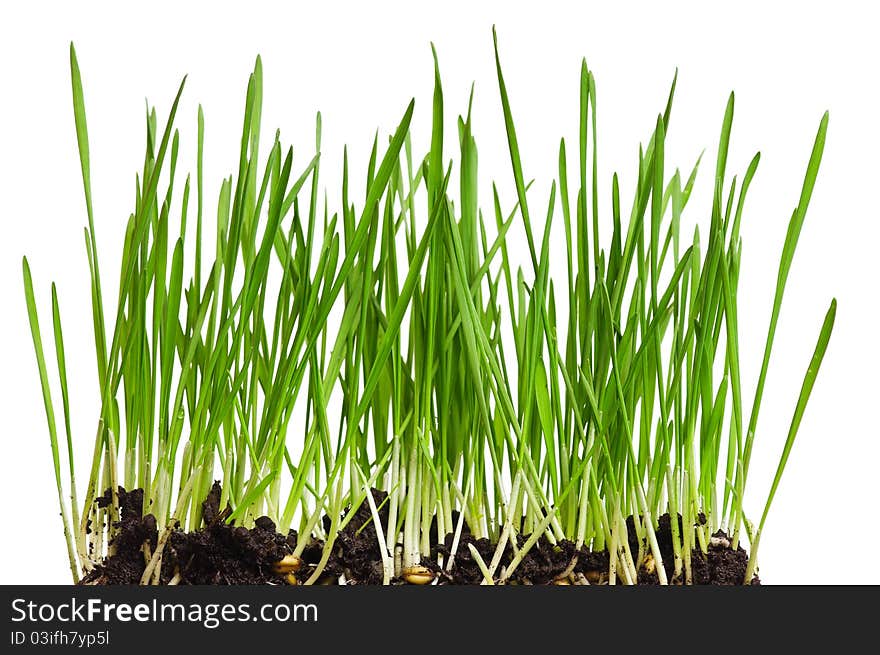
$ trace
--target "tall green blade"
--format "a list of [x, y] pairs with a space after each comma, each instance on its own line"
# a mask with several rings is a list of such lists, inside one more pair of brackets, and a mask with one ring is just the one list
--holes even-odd
[[785, 468], [817, 376], [826, 352], [835, 321], [837, 308], [837, 300], [833, 299], [827, 312], [822, 326], [812, 358], [805, 374], [798, 400], [795, 408], [787, 437], [759, 525], [759, 531], [763, 529], [767, 516]]
[[73, 541], [63, 496], [59, 454], [56, 423], [44, 354], [41, 334], [35, 300], [31, 273], [27, 258], [23, 258], [22, 262], [25, 297], [33, 342], [39, 373], [46, 417], [49, 431], [50, 441], [59, 507], [62, 520], [65, 539], [67, 546], [69, 563], [74, 582], [78, 582], [79, 576]]
[[107, 351], [102, 291], [94, 224], [90, 175], [90, 159], [88, 133], [81, 76], [74, 46], [71, 41], [70, 48], [70, 65], [74, 114], [82, 177], [88, 220], [88, 231], [89, 237], [87, 245], [91, 270], [93, 324], [100, 388], [104, 387], [107, 371]]

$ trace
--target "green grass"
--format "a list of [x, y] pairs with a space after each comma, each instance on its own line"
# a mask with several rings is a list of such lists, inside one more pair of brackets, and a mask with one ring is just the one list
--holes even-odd
[[[183, 83], [161, 128], [154, 108], [146, 113], [147, 145], [122, 249], [119, 296], [104, 302], [92, 206], [89, 147], [82, 82], [74, 48], [70, 51], [74, 114], [88, 220], [85, 237], [89, 266], [100, 408], [85, 497], [78, 501], [73, 462], [83, 437], [72, 435], [60, 306], [52, 285], [52, 321], [67, 451], [59, 446], [59, 429], [28, 262], [23, 262], [25, 292], [45, 405], [64, 534], [74, 581], [113, 549], [118, 486], [144, 489], [144, 510], [156, 515], [161, 537], [142, 580], [156, 583], [165, 539], [176, 525], [192, 530], [201, 526], [201, 501], [218, 478], [234, 521], [247, 525], [265, 513], [279, 526], [326, 539], [325, 556], [309, 580], [318, 581], [337, 534], [365, 499], [377, 524], [386, 582], [430, 555], [429, 527], [436, 515], [440, 534], [454, 533], [457, 549], [464, 519], [474, 534], [499, 543], [491, 561], [477, 560], [488, 584], [504, 582], [540, 536], [610, 551], [610, 583], [632, 583], [646, 557], [662, 562], [655, 532], [660, 514], [682, 515], [684, 526], [708, 519], [694, 531], [674, 529], [674, 579], [657, 566], [660, 582], [692, 582], [691, 550], [707, 550], [711, 533], [719, 529], [750, 543], [752, 578], [761, 534], [834, 326], [835, 300], [820, 330], [764, 511], [756, 526], [745, 515], [751, 457], [785, 287], [821, 160], [829, 116], [823, 116], [784, 243], [759, 377], [752, 392], [741, 380], [737, 296], [742, 248], [740, 229], [747, 193], [760, 159], [757, 154], [740, 181], [726, 170], [735, 99], [730, 94], [718, 143], [712, 204], [692, 236], [680, 231], [702, 160], [685, 175], [666, 161], [665, 147], [676, 83], [639, 158], [632, 204], [623, 204], [617, 174], [609, 194], [599, 190], [595, 80], [585, 61], [581, 66], [579, 135], [574, 164], [563, 139], [549, 197], [537, 197], [526, 180], [496, 42], [497, 76], [517, 198], [480, 203], [478, 157], [469, 103], [455, 134], [444, 134], [444, 103], [436, 52], [431, 142], [421, 156], [410, 138], [415, 102], [404, 109], [394, 134], [374, 140], [362, 200], [355, 198], [346, 152], [342, 187], [333, 201], [321, 198], [321, 115], [317, 115], [314, 155], [296, 161], [279, 139], [261, 144], [262, 68], [259, 57], [248, 82], [238, 169], [223, 180], [216, 204], [216, 243], [204, 238], [213, 215], [203, 179], [204, 115], [198, 108], [196, 181], [178, 176], [180, 135], [174, 126]], [[566, 277], [560, 281], [550, 276], [553, 221], [564, 221]], [[506, 238], [514, 222], [525, 232], [529, 262], [517, 269]], [[381, 526], [370, 486], [389, 491], [387, 524]], [[502, 550], [521, 533], [529, 537], [506, 568], [500, 568]], [[630, 553], [624, 520], [632, 514], [640, 548]], [[93, 500], [107, 488], [114, 490], [111, 506], [99, 509]], [[603, 209], [610, 207], [612, 230], [602, 235]], [[328, 532], [320, 522], [324, 513], [333, 518]]]

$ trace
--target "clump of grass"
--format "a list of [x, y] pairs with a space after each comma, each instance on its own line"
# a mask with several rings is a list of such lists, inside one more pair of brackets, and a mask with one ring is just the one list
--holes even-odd
[[[745, 537], [751, 550], [746, 582], [754, 576], [761, 534], [828, 343], [837, 305], [832, 301], [810, 361], [773, 482], [758, 523], [747, 520], [744, 502], [761, 403], [786, 283], [822, 157], [828, 116], [822, 116], [801, 193], [785, 236], [759, 379], [749, 390], [740, 378], [738, 285], [742, 246], [740, 231], [746, 196], [760, 159], [756, 154], [741, 180], [727, 175], [727, 156], [734, 114], [734, 95], [726, 104], [717, 151], [710, 219], [688, 236], [680, 228], [701, 161], [684, 177], [664, 157], [676, 81], [637, 162], [635, 194], [627, 208], [615, 174], [609, 200], [599, 198], [595, 81], [585, 62], [581, 66], [579, 139], [572, 159], [563, 139], [549, 197], [538, 206], [525, 177], [496, 43], [497, 75], [517, 197], [506, 210], [496, 189], [484, 215], [478, 195], [478, 155], [469, 103], [453, 137], [444, 133], [444, 102], [436, 53], [431, 142], [425, 155], [416, 155], [409, 134], [415, 106], [411, 101], [385, 148], [373, 142], [363, 198], [355, 201], [346, 153], [338, 207], [321, 194], [321, 118], [317, 116], [314, 156], [295, 164], [292, 150], [276, 138], [261, 152], [262, 69], [259, 57], [248, 82], [238, 170], [222, 181], [216, 205], [216, 243], [203, 237], [210, 216], [202, 176], [204, 119], [198, 108], [196, 177], [177, 178], [180, 135], [174, 126], [183, 83], [161, 128], [155, 110], [147, 111], [147, 146], [123, 245], [118, 297], [105, 303], [91, 201], [90, 156], [82, 84], [74, 48], [70, 52], [74, 112], [88, 219], [85, 242], [89, 265], [100, 407], [85, 497], [78, 503], [60, 304], [52, 286], [52, 320], [68, 469], [62, 472], [59, 430], [28, 261], [23, 262], [25, 293], [45, 405], [68, 558], [74, 581], [114, 551], [119, 486], [144, 489], [144, 511], [154, 514], [161, 535], [155, 551], [145, 553], [144, 583], [158, 582], [164, 545], [175, 526], [194, 531], [202, 525], [201, 504], [216, 478], [222, 481], [221, 507], [233, 508], [227, 520], [247, 525], [265, 513], [279, 526], [324, 539], [324, 555], [306, 582], [319, 581], [338, 534], [366, 501], [378, 536], [385, 582], [401, 576], [411, 583], [430, 583], [431, 522], [440, 536], [453, 533], [452, 553], [436, 563], [449, 570], [459, 549], [463, 527], [498, 544], [489, 561], [467, 543], [488, 584], [504, 583], [540, 537], [609, 552], [609, 583], [635, 583], [642, 568], [651, 565], [661, 583], [692, 583], [692, 553], [707, 552], [714, 533], [723, 529], [735, 548]], [[550, 277], [552, 221], [564, 223], [567, 277], [561, 283]], [[683, 517], [671, 524], [675, 561], [668, 579], [656, 537], [659, 516]], [[529, 262], [516, 269], [506, 237], [515, 222], [525, 231]], [[293, 553], [275, 567], [291, 576], [308, 541], [302, 537]], [[370, 487], [387, 490], [387, 522], [382, 520]], [[611, 235], [600, 234], [602, 207], [611, 207]], [[639, 547], [631, 551], [626, 519], [631, 516]], [[107, 508], [94, 502], [105, 488], [113, 492]], [[515, 555], [501, 568], [502, 554], [511, 545]], [[449, 190], [452, 176], [459, 178], [457, 198]], [[456, 163], [444, 159], [447, 149], [456, 150]]]

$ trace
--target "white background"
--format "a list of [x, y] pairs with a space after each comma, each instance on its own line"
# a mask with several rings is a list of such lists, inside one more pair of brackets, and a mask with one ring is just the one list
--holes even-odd
[[831, 113], [825, 157], [789, 280], [756, 441], [747, 506], [757, 515], [772, 477], [807, 362], [831, 296], [839, 300], [836, 330], [761, 543], [761, 575], [769, 583], [879, 582], [871, 554], [878, 538], [876, 474], [880, 460], [880, 433], [874, 413], [878, 405], [878, 177], [878, 15], [856, 3], [793, 3], [788, 9], [741, 1], [719, 10], [695, 3], [433, 3], [421, 11], [417, 2], [322, 3], [322, 8], [282, 8], [291, 3], [170, 3], [154, 1], [127, 11], [110, 3], [89, 3], [89, 10], [36, 2], [0, 9], [0, 361], [0, 493], [5, 511], [0, 542], [0, 583], [55, 583], [69, 580], [52, 475], [49, 448], [21, 285], [21, 256], [30, 256], [46, 335], [50, 280], [59, 282], [72, 391], [73, 421], [84, 472], [93, 437], [97, 395], [82, 227], [86, 224], [70, 97], [68, 43], [75, 40], [83, 75], [91, 143], [93, 194], [106, 297], [113, 297], [122, 229], [133, 203], [135, 171], [142, 161], [144, 97], [157, 105], [161, 125], [182, 74], [190, 74], [177, 122], [182, 131], [181, 169], [193, 171], [196, 104], [205, 106], [207, 216], [211, 214], [221, 178], [235, 166], [246, 80], [257, 52], [264, 58], [264, 144], [277, 126], [296, 149], [300, 169], [312, 154], [314, 112], [322, 110], [324, 122], [322, 173], [330, 194], [336, 194], [343, 143], [362, 168], [375, 130], [384, 135], [395, 126], [411, 96], [416, 98], [414, 140], [418, 154], [427, 150], [433, 77], [429, 41], [438, 48], [447, 104], [447, 134], [454, 135], [454, 117], [465, 111], [470, 82], [476, 81], [474, 123], [480, 158], [482, 190], [496, 178], [507, 208], [513, 205], [512, 182], [494, 68], [490, 26], [496, 25], [527, 178], [537, 179], [530, 196], [536, 208], [545, 206], [561, 135], [575, 154], [580, 57], [586, 56], [598, 82], [601, 208], [608, 219], [610, 172], [620, 171], [624, 199], [632, 189], [638, 143], [648, 138], [676, 67], [680, 72], [666, 160], [687, 172], [702, 149], [707, 153], [688, 212], [705, 224], [717, 141], [727, 93], [737, 91], [729, 173], [742, 173], [756, 150], [763, 154], [743, 218], [744, 249], [740, 287], [741, 346], [744, 389], [753, 390], [772, 299], [779, 250], [823, 110]]

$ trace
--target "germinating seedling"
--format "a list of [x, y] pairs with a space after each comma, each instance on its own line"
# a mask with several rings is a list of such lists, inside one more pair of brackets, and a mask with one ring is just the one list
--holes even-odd
[[[56, 406], [28, 261], [23, 262], [25, 294], [44, 400], [65, 540], [75, 582], [116, 553], [121, 488], [143, 490], [143, 513], [156, 517], [156, 540], [143, 543], [142, 583], [186, 581], [185, 569], [163, 578], [163, 558], [175, 530], [196, 531], [206, 523], [202, 502], [220, 480], [222, 520], [247, 527], [266, 514], [282, 534], [293, 527], [301, 537], [271, 568], [281, 581], [321, 582], [338, 538], [373, 527], [383, 582], [435, 583], [448, 579], [465, 558], [485, 585], [523, 580], [519, 569], [535, 549], [607, 552], [607, 567], [592, 581], [696, 584], [696, 565], [714, 548], [736, 548], [745, 540], [751, 552], [743, 583], [753, 580], [762, 531], [827, 347], [837, 308], [832, 300], [807, 371], [769, 495], [756, 525], [744, 513], [751, 457], [785, 287], [822, 158], [828, 119], [823, 116], [784, 243], [760, 373], [753, 389], [740, 376], [738, 288], [746, 196], [760, 159], [757, 154], [740, 180], [726, 174], [735, 98], [730, 94], [718, 143], [710, 219], [688, 236], [681, 229], [701, 160], [685, 176], [665, 161], [675, 82], [648, 142], [639, 151], [634, 197], [626, 207], [615, 174], [609, 198], [599, 199], [595, 79], [585, 62], [581, 65], [579, 138], [572, 155], [563, 139], [549, 198], [530, 195], [496, 43], [497, 75], [516, 196], [506, 209], [496, 189], [488, 205], [478, 197], [478, 158], [470, 101], [455, 134], [444, 133], [444, 101], [436, 55], [431, 140], [426, 155], [417, 155], [409, 135], [415, 106], [410, 102], [390, 139], [374, 141], [362, 198], [355, 192], [346, 152], [338, 208], [321, 191], [321, 119], [317, 117], [314, 155], [298, 163], [278, 138], [261, 144], [262, 69], [259, 57], [249, 80], [237, 172], [222, 181], [216, 205], [216, 242], [202, 236], [215, 213], [205, 194], [203, 175], [204, 116], [198, 108], [196, 178], [177, 176], [180, 135], [174, 126], [183, 82], [161, 129], [155, 110], [147, 112], [147, 147], [124, 237], [118, 298], [105, 298], [92, 205], [89, 144], [82, 83], [74, 48], [70, 52], [73, 104], [88, 222], [84, 235], [89, 267], [100, 407], [84, 498], [77, 495], [73, 439], [59, 297], [52, 285], [52, 332], [62, 405]], [[561, 219], [564, 225], [567, 276], [562, 282], [550, 276], [551, 224]], [[525, 233], [529, 262], [517, 269], [506, 238], [515, 222]], [[558, 584], [587, 582], [575, 556], [552, 575]], [[309, 535], [323, 541], [322, 556], [304, 564]], [[611, 208], [611, 236], [601, 234], [602, 208]], [[666, 524], [673, 559], [657, 536]], [[493, 546], [480, 552], [475, 540], [486, 537]], [[444, 159], [451, 142], [457, 158]]]

